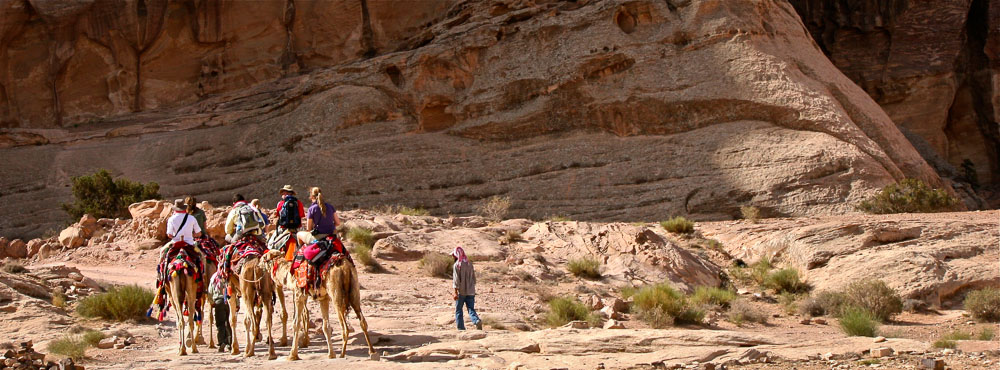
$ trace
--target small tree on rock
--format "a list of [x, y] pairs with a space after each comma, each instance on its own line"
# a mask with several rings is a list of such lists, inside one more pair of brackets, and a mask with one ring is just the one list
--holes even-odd
[[159, 186], [155, 181], [145, 184], [122, 178], [113, 179], [110, 173], [103, 168], [92, 175], [86, 175], [72, 178], [72, 191], [75, 202], [63, 204], [63, 209], [74, 219], [78, 219], [86, 213], [99, 218], [130, 218], [128, 206], [134, 203], [150, 199], [160, 199]]

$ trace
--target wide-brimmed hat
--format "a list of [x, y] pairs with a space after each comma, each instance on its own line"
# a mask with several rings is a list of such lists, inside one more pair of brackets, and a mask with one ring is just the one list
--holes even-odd
[[185, 204], [183, 199], [176, 199], [173, 207], [174, 211], [186, 211], [187, 209], [187, 204]]
[[291, 185], [284, 185], [278, 192], [285, 191], [292, 193], [295, 193]]

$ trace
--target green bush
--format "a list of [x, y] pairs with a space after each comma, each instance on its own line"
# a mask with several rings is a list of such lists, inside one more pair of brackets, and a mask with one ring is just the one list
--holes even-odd
[[86, 213], [98, 218], [131, 218], [127, 207], [134, 203], [152, 199], [160, 199], [159, 185], [154, 182], [143, 184], [122, 178], [115, 180], [107, 170], [102, 169], [92, 175], [87, 175], [72, 178], [72, 191], [74, 198], [74, 203], [63, 204], [63, 209], [75, 220], [80, 218]]
[[860, 336], [873, 337], [877, 335], [879, 326], [878, 318], [872, 313], [862, 308], [854, 307], [845, 307], [839, 319], [839, 325], [843, 332], [849, 336]]
[[352, 243], [357, 246], [362, 246], [368, 248], [369, 250], [373, 247], [374, 243], [374, 236], [372, 230], [366, 228], [360, 227], [352, 227], [347, 230], [346, 238]]
[[367, 272], [384, 272], [384, 269], [372, 255], [372, 249], [370, 246], [362, 245], [357, 245], [350, 251], [352, 258], [361, 264]]
[[804, 315], [813, 316], [822, 316], [826, 315], [835, 316], [839, 316], [842, 308], [847, 300], [845, 293], [830, 291], [824, 291], [807, 298], [799, 305], [799, 312]]
[[846, 299], [846, 303], [852, 306], [864, 309], [873, 314], [882, 322], [889, 320], [894, 316], [902, 312], [903, 305], [900, 295], [881, 280], [860, 280], [852, 283], [846, 288], [844, 292]]
[[759, 208], [752, 206], [741, 206], [740, 209], [743, 219], [747, 220], [753, 223], [758, 223], [760, 216], [760, 212]]
[[411, 216], [429, 216], [430, 212], [422, 207], [412, 208], [405, 206], [401, 206], [396, 210], [399, 214]]
[[738, 299], [733, 301], [727, 314], [728, 321], [738, 326], [742, 326], [746, 322], [765, 324], [768, 322], [768, 315], [754, 306], [750, 303], [742, 299]]
[[773, 266], [769, 258], [763, 256], [761, 259], [749, 266], [750, 272], [750, 276], [753, 282], [757, 283], [759, 285], [763, 285], [769, 273]]
[[984, 341], [988, 341], [992, 340], [995, 336], [995, 333], [993, 329], [989, 327], [984, 327], [981, 331], [977, 337], [978, 340]]
[[690, 298], [691, 303], [698, 305], [710, 305], [725, 309], [729, 308], [731, 303], [737, 298], [736, 293], [731, 290], [713, 287], [698, 286]]
[[794, 268], [786, 268], [767, 274], [762, 285], [766, 288], [771, 289], [778, 293], [799, 293], [806, 292], [810, 289], [809, 285], [800, 280], [798, 270]]
[[76, 310], [81, 316], [91, 318], [97, 317], [108, 320], [123, 321], [142, 318], [154, 298], [153, 291], [134, 285], [113, 287], [107, 292], [90, 296], [80, 300]]
[[687, 234], [694, 232], [694, 227], [695, 223], [683, 217], [674, 217], [666, 221], [662, 221], [660, 224], [664, 229], [672, 233]]
[[948, 349], [952, 349], [956, 348], [957, 344], [956, 342], [952, 340], [942, 339], [937, 339], [932, 345], [936, 348]]
[[596, 280], [601, 278], [600, 267], [601, 265], [599, 261], [591, 257], [584, 257], [577, 259], [573, 259], [569, 261], [567, 267], [570, 272], [575, 276], [588, 279]]
[[82, 341], [91, 346], [96, 347], [101, 340], [105, 338], [105, 336], [102, 332], [94, 330], [87, 330], [82, 336]]
[[987, 288], [971, 292], [967, 295], [964, 301], [964, 307], [970, 314], [974, 318], [980, 321], [992, 322], [996, 322], [1000, 321], [1000, 289], [994, 288]]
[[900, 183], [887, 185], [877, 194], [859, 204], [857, 208], [862, 211], [875, 214], [904, 213], [923, 213], [950, 211], [958, 201], [942, 189], [933, 189], [921, 180], [913, 179], [905, 179]]
[[453, 271], [454, 257], [440, 253], [426, 253], [419, 263], [420, 268], [422, 268], [429, 277], [451, 278]]
[[667, 282], [654, 285], [648, 285], [638, 289], [632, 297], [633, 301], [632, 309], [637, 313], [640, 318], [655, 328], [664, 328], [677, 323], [689, 323], [700, 324], [704, 317], [704, 310], [692, 307], [684, 295], [673, 288]]
[[595, 314], [593, 316], [587, 306], [574, 297], [559, 297], [552, 299], [548, 302], [549, 306], [549, 311], [546, 317], [546, 321], [550, 326], [555, 327], [561, 326], [573, 321], [587, 321], [594, 325], [598, 319]]
[[799, 307], [798, 303], [801, 297], [800, 295], [789, 292], [781, 292], [778, 297], [778, 301], [781, 306], [787, 315], [792, 315], [798, 311]]
[[79, 338], [71, 336], [65, 336], [65, 337], [51, 341], [47, 346], [47, 350], [51, 353], [70, 358], [77, 362], [83, 359], [85, 356], [86, 349], [88, 348], [88, 344]]

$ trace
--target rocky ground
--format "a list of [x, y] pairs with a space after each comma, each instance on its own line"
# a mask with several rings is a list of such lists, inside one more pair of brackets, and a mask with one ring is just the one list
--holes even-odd
[[[139, 368], [252, 367], [308, 368], [346, 363], [363, 368], [440, 367], [531, 368], [648, 368], [683, 366], [690, 369], [723, 364], [730, 368], [913, 368], [926, 358], [942, 358], [949, 368], [984, 368], [1000, 362], [1000, 341], [959, 341], [956, 350], [937, 350], [930, 343], [956, 329], [978, 334], [986, 327], [1000, 333], [1000, 326], [973, 322], [956, 302], [970, 286], [997, 285], [996, 257], [1000, 246], [1000, 211], [926, 215], [856, 216], [699, 223], [693, 235], [678, 236], [655, 224], [598, 223], [516, 220], [490, 223], [479, 217], [451, 217], [411, 216], [360, 211], [341, 212], [346, 225], [372, 229], [377, 240], [373, 252], [383, 272], [361, 272], [363, 306], [380, 361], [370, 361], [357, 331], [349, 339], [347, 359], [326, 360], [319, 329], [310, 329], [313, 344], [303, 352], [301, 362], [287, 363], [288, 346], [278, 346], [279, 360], [268, 361], [261, 355], [251, 359], [221, 354], [202, 345], [200, 354], [177, 357], [175, 327], [173, 321], [113, 323], [81, 318], [72, 311], [77, 298], [109, 285], [136, 284], [152, 288], [156, 256], [147, 247], [160, 242], [149, 238], [162, 218], [163, 203], [149, 202], [133, 206], [134, 220], [82, 220], [57, 237], [39, 242], [54, 251], [24, 260], [28, 272], [0, 272], [0, 330], [10, 342], [33, 340], [37, 350], [74, 327], [92, 328], [135, 341], [121, 349], [90, 349], [83, 366], [105, 368]], [[735, 259], [770, 254], [781, 265], [798, 266], [815, 290], [837, 289], [851, 280], [826, 270], [842, 268], [837, 260], [883, 248], [936, 259], [935, 270], [883, 269], [896, 255], [871, 252], [869, 259], [854, 259], [857, 269], [867, 269], [911, 299], [924, 299], [934, 310], [904, 313], [880, 329], [886, 340], [845, 336], [831, 317], [810, 319], [787, 311], [771, 293], [751, 284], [736, 283], [742, 298], [769, 317], [768, 323], [735, 325], [722, 313], [709, 312], [704, 325], [653, 329], [623, 308], [621, 287], [668, 280], [681, 289], [720, 284]], [[427, 252], [445, 252], [461, 244], [475, 262], [478, 275], [477, 309], [487, 323], [484, 331], [456, 331], [448, 280], [426, 275], [418, 259]], [[545, 299], [562, 295], [576, 296], [621, 329], [574, 327], [549, 328], [544, 322]], [[602, 279], [582, 280], [566, 272], [567, 260], [586, 255], [602, 260]], [[897, 227], [907, 230], [917, 224], [922, 232], [884, 244], [864, 244], [869, 232]], [[830, 248], [827, 264], [810, 265], [798, 256]], [[792, 240], [781, 250], [753, 251], [770, 239]], [[67, 292], [66, 308], [51, 305], [53, 290]], [[892, 349], [884, 358], [870, 359], [876, 348]], [[225, 211], [208, 208], [212, 226]], [[311, 302], [311, 319], [318, 324], [318, 307]], [[829, 236], [831, 229], [851, 231], [836, 234], [844, 240]], [[708, 242], [710, 236], [722, 241], [716, 247]], [[282, 333], [277, 315], [274, 336]], [[520, 233], [521, 238], [506, 242], [512, 233]], [[955, 248], [970, 250], [964, 254], [948, 252]], [[353, 328], [360, 328], [352, 315]]]

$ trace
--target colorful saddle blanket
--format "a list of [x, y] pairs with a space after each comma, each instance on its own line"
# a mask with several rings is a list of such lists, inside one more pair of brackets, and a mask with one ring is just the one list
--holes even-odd
[[222, 258], [218, 269], [223, 279], [228, 279], [229, 274], [235, 274], [239, 272], [247, 259], [252, 256], [260, 257], [266, 252], [264, 243], [258, 236], [250, 234], [241, 238], [234, 243], [227, 246], [221, 252]]
[[[146, 313], [147, 317], [151, 317], [154, 310], [158, 311], [157, 319], [162, 321], [172, 304], [167, 300], [167, 286], [172, 279], [181, 274], [193, 277], [196, 284], [196, 303], [194, 318], [196, 322], [200, 322], [203, 316], [202, 309], [205, 291], [204, 274], [205, 268], [203, 254], [198, 246], [190, 245], [184, 242], [176, 242], [163, 248], [160, 262], [157, 267], [157, 273], [156, 292], [151, 306]], [[191, 315], [190, 307], [184, 307], [184, 315]]]
[[301, 288], [319, 288], [322, 283], [322, 277], [330, 267], [339, 265], [344, 259], [351, 260], [350, 254], [339, 239], [334, 236], [329, 236], [324, 239], [305, 246], [295, 253], [295, 257], [292, 263], [292, 271], [296, 278], [297, 285]]

